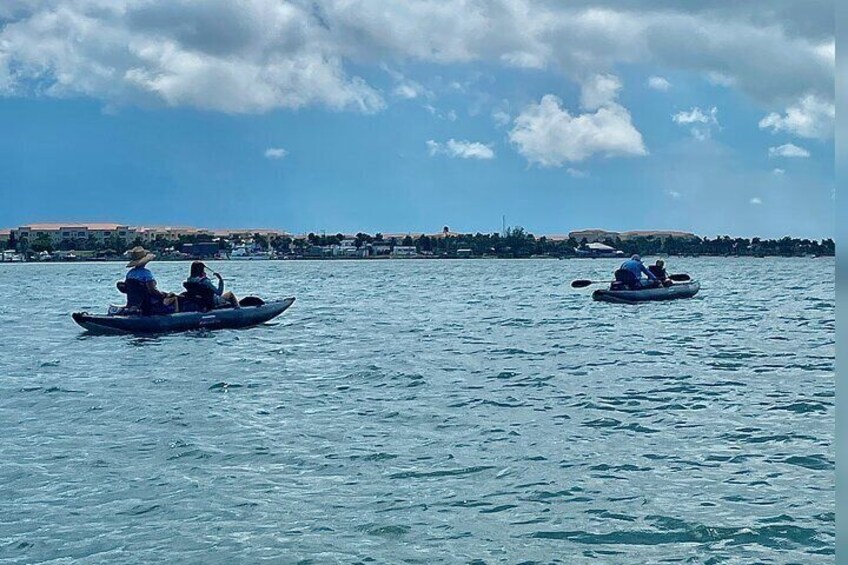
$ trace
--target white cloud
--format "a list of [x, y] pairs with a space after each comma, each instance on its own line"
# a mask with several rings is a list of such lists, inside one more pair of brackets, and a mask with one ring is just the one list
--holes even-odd
[[710, 71], [706, 73], [707, 82], [716, 86], [731, 87], [736, 84], [736, 79], [733, 77], [718, 71]]
[[[686, 3], [651, 0], [548, 2], [517, 0], [418, 2], [375, 2], [368, 0], [325, 0], [320, 2], [265, 0], [224, 1], [46, 0], [27, 2], [5, 0], [0, 7], [0, 91], [6, 94], [93, 97], [112, 105], [157, 103], [227, 112], [262, 112], [277, 108], [295, 109], [308, 105], [365, 112], [379, 111], [385, 103], [379, 89], [351, 73], [352, 68], [367, 70], [386, 61], [440, 65], [479, 63], [541, 69], [574, 79], [608, 71], [619, 65], [645, 64], [706, 74], [740, 89], [771, 110], [810, 93], [826, 103], [832, 103], [835, 56], [832, 2], [794, 2], [774, 0], [765, 11], [753, 3]], [[422, 96], [412, 83], [394, 85], [388, 89], [399, 97]]]
[[785, 174], [785, 170], [781, 168], [774, 168], [772, 172], [774, 175], [779, 176]]
[[678, 199], [681, 197], [681, 193], [675, 190], [670, 189], [666, 191], [666, 195], [673, 199]]
[[698, 107], [694, 107], [688, 112], [682, 111], [672, 115], [672, 120], [679, 125], [692, 125], [690, 132], [695, 139], [702, 141], [711, 138], [712, 127], [718, 127], [717, 112], [717, 108], [713, 107], [706, 113]]
[[487, 160], [495, 158], [495, 153], [491, 147], [482, 143], [462, 140], [456, 140], [452, 138], [445, 143], [440, 143], [430, 139], [426, 143], [430, 156], [445, 155], [454, 158]]
[[571, 177], [578, 178], [585, 178], [589, 176], [589, 174], [587, 171], [570, 167], [565, 170]]
[[567, 162], [578, 162], [597, 154], [607, 156], [639, 156], [648, 154], [641, 135], [633, 125], [628, 110], [613, 100], [620, 86], [618, 80], [608, 75], [585, 82], [582, 98], [584, 107], [596, 111], [573, 115], [561, 106], [562, 102], [557, 96], [550, 94], [543, 96], [539, 104], [532, 104], [525, 108], [514, 121], [514, 127], [509, 133], [509, 139], [529, 162], [545, 166], [562, 166]]
[[432, 92], [416, 81], [408, 78], [402, 73], [392, 69], [384, 64], [380, 67], [396, 82], [392, 92], [396, 96], [403, 99], [410, 100], [423, 97], [431, 100], [434, 96]]
[[817, 96], [811, 94], [802, 97], [796, 104], [787, 108], [784, 115], [774, 112], [770, 113], [759, 122], [759, 127], [763, 129], [771, 129], [774, 133], [784, 131], [801, 137], [825, 139], [833, 136], [835, 115], [835, 105], [831, 102], [822, 99]]
[[492, 113], [492, 117], [496, 125], [501, 126], [501, 127], [509, 124], [512, 118], [508, 112], [498, 109], [500, 110], [496, 110]]
[[790, 143], [787, 143], [783, 145], [769, 148], [768, 153], [769, 157], [773, 158], [777, 157], [794, 158], [806, 158], [810, 156], [810, 152], [803, 148]]
[[671, 88], [671, 84], [666, 78], [659, 76], [651, 76], [648, 80], [647, 85], [648, 83], [649, 88], [660, 91], [667, 91]]
[[761, 205], [763, 201], [762, 200], [762, 199], [758, 197], [755, 197], [750, 199], [750, 204], [755, 205]]
[[278, 160], [284, 158], [288, 153], [287, 149], [281, 148], [269, 148], [265, 150], [264, 155], [267, 159]]
[[618, 93], [622, 86], [620, 81], [616, 76], [607, 74], [597, 74], [589, 78], [582, 83], [581, 94], [581, 106], [587, 110], [594, 110], [612, 104], [617, 97]]
[[674, 122], [682, 125], [687, 124], [699, 123], [708, 124], [712, 123], [713, 124], [717, 123], [717, 108], [713, 107], [710, 109], [709, 114], [705, 113], [698, 107], [694, 107], [691, 111], [687, 112], [683, 111], [677, 113], [672, 116]]

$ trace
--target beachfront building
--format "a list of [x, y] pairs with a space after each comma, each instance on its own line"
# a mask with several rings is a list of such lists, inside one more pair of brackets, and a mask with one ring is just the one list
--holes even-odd
[[409, 246], [397, 245], [392, 248], [391, 255], [397, 257], [413, 257], [417, 255], [417, 249], [415, 245]]
[[256, 236], [264, 237], [268, 240], [288, 236], [287, 232], [279, 230], [267, 229], [217, 229], [210, 231], [213, 236], [229, 240], [251, 240]]
[[147, 244], [160, 239], [170, 241], [175, 241], [180, 239], [180, 237], [188, 237], [206, 235], [211, 237], [213, 233], [209, 230], [186, 226], [140, 226], [135, 228], [138, 236], [143, 243]]
[[127, 225], [108, 223], [40, 223], [26, 225], [10, 230], [11, 234], [19, 244], [27, 247], [38, 241], [57, 247], [64, 243], [86, 241], [94, 239], [100, 246], [114, 239], [121, 239], [128, 242], [133, 240], [136, 236], [136, 230]]

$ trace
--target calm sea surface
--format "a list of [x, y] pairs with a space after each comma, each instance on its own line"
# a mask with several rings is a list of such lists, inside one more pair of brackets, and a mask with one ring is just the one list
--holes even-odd
[[[151, 337], [86, 335], [69, 317], [74, 310], [101, 312], [121, 299], [113, 283], [125, 273], [122, 264], [1, 264], [0, 273], [0, 562], [225, 563], [245, 562], [538, 563], [826, 563], [834, 561], [834, 262], [829, 259], [672, 259], [669, 272], [687, 272], [704, 285], [695, 300], [627, 306], [591, 302], [589, 290], [571, 290], [570, 280], [608, 276], [616, 264], [608, 261], [399, 261], [216, 263], [236, 295], [297, 296], [295, 306], [274, 322], [254, 329]], [[161, 287], [177, 291], [188, 269], [187, 263], [152, 263]]]

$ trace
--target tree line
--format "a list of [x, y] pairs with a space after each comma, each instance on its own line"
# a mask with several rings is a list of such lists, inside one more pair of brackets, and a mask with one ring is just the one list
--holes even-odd
[[[441, 257], [466, 256], [523, 257], [544, 256], [571, 257], [589, 243], [585, 238], [579, 241], [573, 238], [552, 240], [544, 236], [537, 237], [520, 227], [508, 229], [504, 234], [495, 233], [455, 234], [435, 237], [424, 234], [399, 237], [385, 237], [381, 234], [358, 233], [351, 238], [356, 247], [381, 245], [388, 246], [414, 246], [419, 253]], [[834, 256], [835, 246], [833, 239], [813, 240], [786, 236], [780, 239], [744, 238], [725, 236], [684, 238], [647, 235], [627, 238], [613, 237], [600, 241], [629, 255], [635, 253], [647, 255], [770, 256]], [[87, 239], [65, 240], [55, 246], [49, 236], [43, 236], [25, 244], [10, 237], [6, 248], [34, 252], [62, 250], [66, 251], [81, 250], [117, 255], [137, 245], [143, 245], [155, 251], [162, 252], [171, 249], [180, 250], [184, 244], [214, 241], [210, 235], [186, 235], [175, 239], [161, 237], [145, 243], [139, 238], [129, 241], [113, 236], [102, 241], [92, 236]], [[339, 244], [349, 237], [340, 233], [331, 235], [310, 233], [304, 237], [277, 236], [269, 237], [256, 233], [251, 239], [253, 244], [263, 249], [296, 256], [309, 254], [310, 249]], [[214, 239], [221, 252], [228, 252], [235, 244], [246, 243], [241, 240]]]

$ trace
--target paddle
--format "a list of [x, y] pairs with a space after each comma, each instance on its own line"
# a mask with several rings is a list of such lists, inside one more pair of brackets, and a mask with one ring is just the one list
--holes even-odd
[[[589, 286], [593, 284], [609, 284], [611, 281], [594, 281], [582, 279], [572, 281], [571, 286], [574, 288], [584, 288]], [[678, 282], [685, 282], [691, 280], [691, 277], [687, 274], [674, 274], [669, 276], [670, 280]]]
[[600, 281], [580, 280], [576, 280], [571, 283], [572, 288], [583, 288], [589, 286], [593, 284], [610, 284], [610, 281]]

